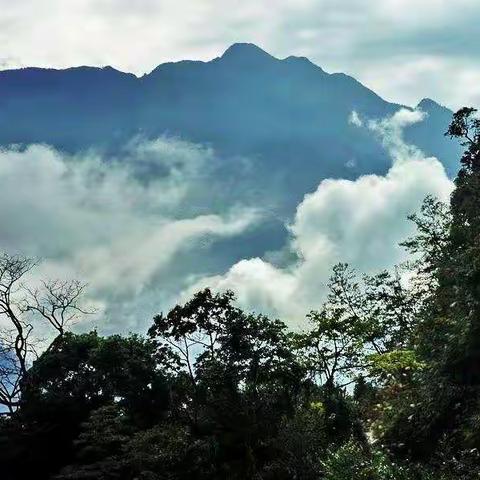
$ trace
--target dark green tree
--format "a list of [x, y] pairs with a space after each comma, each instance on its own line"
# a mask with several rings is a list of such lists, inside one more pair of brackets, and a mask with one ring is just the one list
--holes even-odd
[[67, 333], [57, 340], [33, 365], [28, 371], [24, 383], [18, 410], [9, 421], [8, 435], [1, 437], [0, 461], [7, 479], [25, 478], [26, 472], [34, 468], [37, 479], [48, 478], [63, 465], [74, 461], [75, 451], [74, 443], [81, 430], [81, 426], [93, 411], [108, 405], [117, 405], [125, 410], [131, 418], [132, 425], [146, 427], [155, 423], [164, 415], [168, 407], [168, 387], [164, 376], [157, 368], [154, 355], [155, 349], [152, 343], [137, 336], [125, 337], [116, 336], [103, 338], [93, 333], [78, 335]]
[[213, 438], [217, 446], [216, 462], [219, 470], [228, 478], [253, 478], [275, 455], [272, 439], [276, 436], [283, 416], [292, 415], [304, 378], [304, 372], [296, 358], [290, 336], [283, 322], [271, 320], [264, 316], [246, 314], [234, 305], [233, 293], [214, 294], [208, 289], [197, 294], [183, 306], [177, 306], [166, 316], [157, 316], [149, 333], [157, 344], [162, 357], [166, 347], [172, 349], [183, 369], [183, 397], [178, 400], [182, 408], [180, 418], [186, 419], [197, 436]]
[[[456, 179], [448, 213], [431, 203], [424, 212], [423, 219], [416, 218], [420, 233], [407, 244], [422, 255], [424, 278], [430, 278], [433, 288], [419, 318], [416, 340], [417, 357], [424, 365], [418, 374], [408, 400], [398, 412], [386, 437], [390, 445], [419, 458], [438, 458], [440, 465], [453, 455], [459, 459], [480, 448], [479, 422], [480, 386], [480, 122], [476, 116], [476, 109], [464, 108], [455, 114], [447, 135], [459, 139], [466, 148], [461, 161], [461, 168]], [[477, 470], [470, 470], [469, 475], [477, 475]]]

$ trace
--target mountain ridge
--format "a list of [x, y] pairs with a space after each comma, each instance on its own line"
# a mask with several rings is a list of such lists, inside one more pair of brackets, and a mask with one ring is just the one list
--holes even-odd
[[[348, 120], [353, 109], [365, 118], [385, 118], [401, 108], [413, 108], [386, 101], [353, 77], [342, 73], [328, 73], [304, 57], [276, 58], [254, 44], [238, 43], [231, 46], [220, 56], [206, 62], [191, 60], [163, 63], [141, 77], [109, 67], [73, 67], [65, 69], [44, 69], [36, 67], [0, 71], [0, 146], [15, 144], [46, 143], [65, 151], [76, 152], [96, 148], [113, 152], [134, 137], [155, 138], [165, 134], [179, 137], [192, 142], [211, 145], [226, 162], [241, 156], [254, 159], [258, 176], [269, 176], [268, 184], [262, 183], [258, 188], [285, 190], [288, 184], [289, 210], [324, 177], [354, 178], [365, 173], [385, 174], [391, 162], [385, 149], [369, 132], [349, 124]], [[452, 113], [429, 98], [418, 103], [427, 110], [428, 116], [424, 121], [407, 129], [406, 138], [431, 155], [439, 157], [452, 175], [456, 171], [458, 154], [455, 145], [442, 137]]]
[[[255, 52], [257, 57], [266, 58], [279, 62], [296, 62], [300, 61], [311, 66], [327, 75], [341, 77], [343, 76], [356, 82], [365, 88], [371, 91], [381, 98], [373, 89], [367, 86], [351, 75], [343, 72], [327, 72], [319, 65], [311, 61], [308, 57], [302, 56], [290, 55], [284, 58], [279, 58], [272, 55], [267, 52], [260, 47], [250, 42], [237, 42], [229, 46], [222, 55], [213, 58], [209, 60], [199, 60], [185, 59], [177, 61], [169, 61], [160, 63], [149, 72], [139, 75], [108, 65], [101, 66], [89, 65], [81, 65], [62, 68], [30, 66], [16, 68], [0, 69], [0, 77], [4, 74], [11, 74], [15, 72], [44, 72], [53, 73], [58, 72], [93, 71], [106, 72], [110, 71], [121, 75], [140, 80], [150, 76], [151, 74], [164, 67], [181, 64], [187, 64], [194, 65], [215, 63], [232, 56], [238, 58], [237, 52], [241, 52], [241, 57], [245, 57], [244, 51]], [[422, 98], [415, 107], [395, 102], [388, 102], [404, 107], [414, 109], [420, 107], [422, 103], [427, 102], [443, 108], [449, 108], [430, 98]]]

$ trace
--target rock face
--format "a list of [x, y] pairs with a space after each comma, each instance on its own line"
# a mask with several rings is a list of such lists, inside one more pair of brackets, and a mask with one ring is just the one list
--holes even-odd
[[[235, 158], [248, 157], [253, 163], [259, 189], [283, 191], [285, 208], [290, 211], [303, 195], [316, 187], [323, 177], [354, 178], [363, 173], [384, 173], [390, 162], [383, 148], [370, 132], [349, 123], [348, 119], [353, 110], [363, 117], [378, 118], [394, 113], [400, 106], [385, 101], [353, 78], [339, 73], [329, 74], [305, 58], [292, 56], [280, 61], [253, 44], [234, 44], [220, 57], [208, 62], [190, 61], [163, 64], [141, 78], [110, 68], [79, 67], [62, 70], [30, 68], [0, 72], [0, 144], [43, 142], [72, 153], [96, 146], [112, 153], [136, 134], [151, 138], [162, 134], [175, 135], [191, 141], [210, 144], [226, 162], [234, 162]], [[457, 167], [458, 150], [455, 144], [442, 138], [452, 113], [431, 100], [424, 100], [418, 105], [428, 113], [427, 121], [407, 129], [406, 137], [429, 154], [439, 157], [451, 174]]]

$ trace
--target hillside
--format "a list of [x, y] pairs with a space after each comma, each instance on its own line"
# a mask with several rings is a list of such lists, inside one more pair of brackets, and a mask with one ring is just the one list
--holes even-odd
[[[327, 177], [353, 178], [365, 173], [385, 173], [390, 161], [383, 148], [368, 130], [351, 125], [348, 120], [353, 109], [363, 118], [383, 118], [402, 107], [386, 101], [351, 77], [341, 73], [329, 74], [303, 57], [290, 57], [280, 60], [251, 44], [233, 44], [223, 55], [208, 62], [188, 61], [162, 64], [141, 78], [110, 68], [79, 67], [62, 70], [30, 68], [0, 72], [0, 144], [46, 143], [71, 153], [95, 147], [114, 153], [134, 136], [151, 138], [166, 134], [176, 136], [194, 142], [211, 145], [227, 164], [240, 157], [248, 157], [254, 164], [254, 176], [245, 180], [254, 192], [264, 191], [269, 198], [279, 198], [279, 210], [290, 213], [305, 193], [314, 189], [320, 180]], [[442, 138], [452, 113], [431, 100], [423, 100], [419, 106], [429, 114], [427, 120], [408, 129], [406, 138], [430, 154], [439, 157], [451, 175], [457, 170], [458, 147]], [[227, 167], [223, 175], [234, 174]], [[268, 183], [262, 180], [267, 172], [269, 176]]]

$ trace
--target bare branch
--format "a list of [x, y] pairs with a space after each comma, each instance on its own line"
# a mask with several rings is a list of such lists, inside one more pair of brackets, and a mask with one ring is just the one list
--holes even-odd
[[84, 315], [93, 314], [94, 312], [82, 308], [79, 301], [87, 285], [83, 284], [78, 281], [65, 281], [53, 280], [55, 281], [42, 282], [43, 290], [29, 288], [25, 285], [24, 288], [28, 295], [25, 304], [23, 308], [25, 312], [30, 312], [37, 313], [53, 327], [57, 331], [59, 335], [63, 335], [67, 327], [71, 326], [80, 315]]
[[80, 298], [86, 286], [78, 281], [56, 281], [42, 282], [41, 288], [33, 288], [25, 285], [26, 276], [38, 263], [27, 257], [16, 255], [0, 254], [0, 404], [7, 408], [8, 412], [13, 413], [18, 406], [23, 381], [26, 377], [28, 369], [42, 350], [40, 340], [34, 333], [34, 326], [33, 322], [37, 315], [56, 331], [56, 338], [63, 335], [66, 329], [77, 319], [79, 315], [93, 313], [82, 308], [80, 304]]

